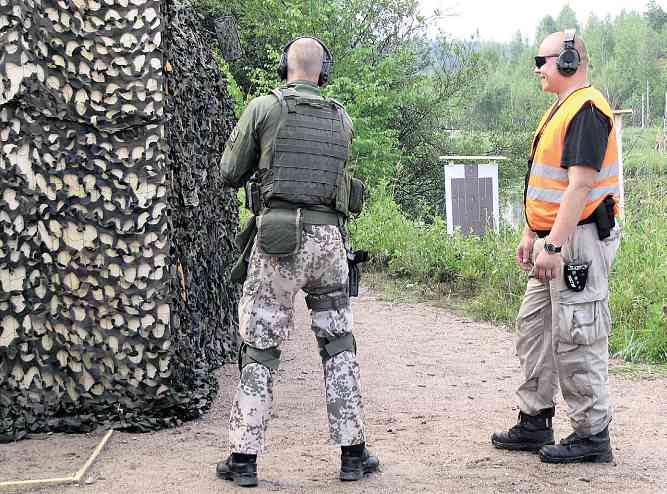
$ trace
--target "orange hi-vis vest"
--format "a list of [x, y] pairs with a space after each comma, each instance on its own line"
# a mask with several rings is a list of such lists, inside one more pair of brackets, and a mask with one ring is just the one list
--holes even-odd
[[567, 169], [561, 167], [561, 162], [567, 130], [573, 118], [585, 104], [591, 103], [608, 118], [612, 127], [601, 169], [598, 173], [581, 215], [580, 221], [588, 219], [600, 203], [609, 195], [613, 195], [616, 214], [618, 209], [620, 191], [619, 186], [619, 160], [616, 133], [613, 127], [613, 111], [603, 95], [597, 90], [591, 87], [585, 87], [570, 94], [559, 106], [557, 101], [543, 116], [533, 139], [530, 174], [528, 179], [525, 197], [525, 211], [529, 228], [534, 231], [550, 231], [553, 226], [564, 194], [569, 182]]

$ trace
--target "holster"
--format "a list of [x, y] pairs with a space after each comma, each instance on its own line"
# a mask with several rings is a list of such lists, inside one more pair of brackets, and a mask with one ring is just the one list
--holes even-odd
[[245, 183], [244, 187], [245, 195], [245, 207], [251, 211], [256, 217], [260, 212], [262, 208], [261, 193], [260, 186], [258, 182], [253, 178]]
[[358, 264], [368, 261], [369, 256], [367, 251], [356, 251], [348, 250], [347, 254], [348, 266], [348, 292], [350, 297], [358, 297], [361, 272]]
[[593, 213], [598, 232], [598, 236], [601, 241], [609, 237], [611, 230], [615, 227], [614, 204], [613, 196], [607, 196], [598, 206]]

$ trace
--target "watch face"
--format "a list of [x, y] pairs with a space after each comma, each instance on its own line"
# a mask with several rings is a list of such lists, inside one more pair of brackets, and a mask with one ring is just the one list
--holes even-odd
[[561, 247], [558, 247], [554, 245], [549, 243], [545, 243], [545, 247], [544, 245], [545, 250], [549, 253], [558, 253], [561, 251]]

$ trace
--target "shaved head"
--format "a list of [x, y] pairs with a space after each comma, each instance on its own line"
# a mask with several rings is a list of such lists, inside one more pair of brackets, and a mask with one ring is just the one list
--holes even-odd
[[[565, 32], [555, 32], [546, 36], [541, 45], [538, 52], [541, 55], [551, 55], [560, 53], [564, 46]], [[589, 64], [589, 60], [587, 50], [583, 41], [578, 35], [575, 35], [574, 44], [576, 49], [579, 53], [581, 60], [581, 65], [585, 68], [587, 68]]]
[[318, 41], [312, 38], [299, 38], [289, 48], [287, 55], [288, 59], [288, 79], [305, 79], [317, 82], [321, 71], [324, 54], [324, 50]]

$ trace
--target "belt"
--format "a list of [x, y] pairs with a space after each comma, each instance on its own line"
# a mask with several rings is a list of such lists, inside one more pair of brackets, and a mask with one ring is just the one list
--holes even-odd
[[[595, 214], [593, 213], [587, 218], [578, 222], [577, 226], [594, 223], [596, 222], [595, 218]], [[550, 234], [551, 230], [543, 230], [541, 231], [535, 231], [535, 232], [540, 239], [547, 237]]]
[[332, 212], [328, 212], [306, 209], [301, 209], [302, 220], [304, 224], [309, 224], [316, 225], [321, 224], [334, 225], [339, 226], [341, 223], [341, 215]]
[[297, 205], [283, 201], [272, 201], [270, 207], [276, 209], [286, 209], [293, 210], [300, 209], [303, 224], [318, 225], [331, 225], [340, 226], [344, 222], [343, 217], [340, 213], [330, 210], [325, 210], [323, 205], [318, 208], [318, 206], [310, 207]]

